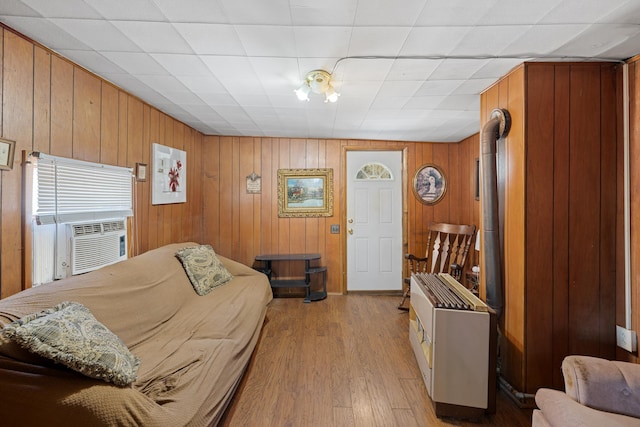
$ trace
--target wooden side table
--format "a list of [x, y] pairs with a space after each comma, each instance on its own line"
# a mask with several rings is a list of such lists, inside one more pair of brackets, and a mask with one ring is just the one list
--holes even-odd
[[[305, 295], [304, 302], [307, 303], [324, 299], [327, 295], [326, 286], [326, 278], [327, 266], [311, 266], [312, 261], [320, 260], [321, 255], [316, 253], [310, 253], [308, 254], [262, 254], [255, 257], [256, 261], [264, 263], [263, 267], [256, 268], [268, 276], [272, 289], [279, 288], [287, 288], [296, 287], [305, 288]], [[275, 261], [304, 261], [305, 265], [305, 269], [304, 278], [282, 279], [273, 279], [272, 263]], [[311, 279], [311, 275], [322, 273], [323, 290], [316, 292], [310, 292]]]

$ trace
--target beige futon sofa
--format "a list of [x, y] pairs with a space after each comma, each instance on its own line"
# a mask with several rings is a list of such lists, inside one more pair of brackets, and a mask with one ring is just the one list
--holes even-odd
[[258, 339], [272, 294], [266, 275], [224, 257], [218, 258], [232, 276], [231, 280], [202, 296], [197, 294], [176, 253], [180, 248], [193, 247], [197, 243], [182, 243], [165, 246], [99, 270], [30, 289], [0, 301], [0, 328], [30, 314], [49, 309], [65, 301], [75, 302], [87, 308], [97, 321], [118, 337], [139, 362], [136, 381], [124, 386], [90, 377], [26, 350], [0, 334], [0, 426], [97, 426], [101, 425], [160, 426], [209, 426], [219, 422], [246, 368]]

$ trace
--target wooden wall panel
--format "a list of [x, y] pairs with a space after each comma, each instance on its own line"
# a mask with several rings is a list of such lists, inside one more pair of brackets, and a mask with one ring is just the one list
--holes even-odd
[[482, 95], [483, 114], [496, 107], [507, 108], [511, 114], [512, 126], [501, 153], [505, 176], [500, 201], [504, 214], [503, 229], [505, 282], [505, 308], [502, 323], [503, 332], [501, 374], [515, 389], [532, 395], [540, 387], [563, 387], [560, 363], [567, 354], [583, 354], [612, 358], [615, 352], [615, 332], [616, 252], [616, 201], [619, 196], [617, 170], [619, 163], [617, 110], [619, 103], [617, 96], [619, 73], [614, 64], [560, 64], [530, 63], [516, 69]]
[[21, 155], [22, 150], [31, 150], [33, 142], [33, 45], [9, 31], [5, 31], [3, 40], [4, 50], [3, 60], [2, 137], [16, 141], [13, 169], [1, 171], [1, 201], [2, 205], [1, 232], [0, 281], [2, 285], [0, 297], [6, 297], [23, 289], [22, 277], [23, 271], [22, 218], [22, 188]]
[[[629, 178], [630, 188], [630, 225], [631, 229], [630, 244], [630, 265], [632, 316], [632, 327], [636, 332], [640, 331], [640, 317], [637, 312], [640, 305], [640, 58], [634, 58], [629, 67], [630, 104], [629, 154], [630, 172]], [[618, 310], [617, 317], [620, 325], [625, 326], [624, 297], [619, 297], [617, 306]], [[632, 355], [618, 348], [617, 356], [639, 363], [637, 353]], [[624, 294], [625, 289], [623, 281], [617, 288]], [[618, 228], [623, 230], [623, 225]], [[622, 237], [622, 232], [617, 234]]]
[[34, 107], [33, 116], [33, 150], [45, 153], [50, 153], [50, 143], [51, 103], [51, 54], [44, 49], [36, 46], [34, 49], [34, 98], [33, 103]]
[[[323, 263], [328, 267], [328, 290], [332, 293], [342, 293], [345, 288], [344, 234], [346, 226], [344, 215], [344, 184], [343, 171], [346, 149], [377, 149], [404, 150], [408, 153], [406, 174], [409, 186], [417, 169], [425, 163], [436, 163], [441, 166], [451, 184], [441, 207], [424, 205], [417, 201], [410, 189], [407, 193], [408, 247], [422, 250], [427, 221], [458, 221], [471, 224], [478, 215], [479, 204], [473, 196], [475, 154], [479, 149], [477, 136], [456, 144], [408, 143], [379, 141], [267, 138], [248, 138], [204, 136], [203, 151], [210, 161], [205, 163], [203, 204], [204, 234], [219, 253], [249, 265], [253, 264], [255, 256], [260, 253], [315, 252], [321, 253]], [[279, 218], [277, 202], [277, 169], [295, 169], [299, 168], [332, 168], [334, 176], [334, 216], [318, 218]], [[262, 177], [261, 195], [246, 195], [245, 179], [253, 170]], [[300, 266], [281, 263], [275, 271], [279, 278], [301, 275]], [[330, 234], [331, 224], [341, 225], [341, 234]]]
[[[542, 305], [553, 306], [553, 279], [554, 253], [548, 249], [553, 247], [553, 234], [549, 232], [553, 227], [553, 198], [549, 196], [549, 190], [553, 189], [554, 169], [554, 158], [549, 154], [554, 152], [554, 109], [546, 107], [554, 103], [554, 66], [550, 65], [528, 75], [526, 83], [528, 115], [526, 120], [534, 124], [527, 128], [526, 142], [536, 149], [527, 150], [527, 159], [526, 178], [527, 182], [526, 201], [527, 206], [536, 206], [528, 212], [525, 230], [528, 250], [526, 254], [527, 276], [526, 281], [539, 284], [527, 292], [527, 297], [535, 299]], [[547, 350], [553, 348], [553, 318], [544, 311], [533, 311], [527, 319], [526, 325], [527, 347], [531, 356], [528, 370], [536, 387], [552, 382], [552, 372], [546, 368], [551, 365], [553, 353]]]
[[96, 77], [83, 70], [76, 70], [73, 75], [74, 79], [73, 86], [73, 157], [77, 159], [93, 162], [100, 162], [100, 143], [101, 133], [100, 129], [101, 117], [101, 81]]
[[[188, 240], [200, 241], [202, 237], [202, 135], [85, 70], [0, 24], [0, 93], [2, 101], [0, 105], [0, 136], [17, 141], [14, 170], [0, 172], [1, 198], [0, 206], [2, 230], [0, 236], [0, 297], [5, 298], [31, 285], [31, 220], [22, 217], [23, 194], [22, 181], [22, 151], [37, 150], [59, 156], [123, 166], [134, 167], [137, 162], [151, 164], [151, 142], [156, 142], [165, 137], [164, 130], [160, 132], [160, 122], [171, 125], [170, 143], [174, 146], [186, 148], [190, 163], [188, 187], [193, 186], [194, 193], [190, 193], [186, 203], [176, 208], [177, 216], [171, 217], [172, 205], [151, 206], [151, 180], [135, 183], [134, 217], [129, 223], [133, 225], [130, 235], [130, 254], [140, 253], [167, 243]], [[169, 220], [167, 233], [164, 233], [165, 219]], [[163, 232], [158, 239], [158, 230]]]
[[59, 57], [52, 55], [51, 60], [51, 121], [50, 125], [51, 131], [50, 153], [63, 157], [67, 157], [71, 158], [73, 155], [73, 98], [74, 68], [72, 64]]

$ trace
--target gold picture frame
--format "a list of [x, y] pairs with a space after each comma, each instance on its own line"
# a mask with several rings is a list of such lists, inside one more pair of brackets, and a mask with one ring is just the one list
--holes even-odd
[[278, 169], [278, 217], [324, 217], [333, 216], [333, 169]]
[[0, 170], [10, 170], [13, 168], [15, 149], [16, 142], [11, 140], [0, 138]]
[[416, 198], [426, 205], [432, 205], [437, 203], [442, 200], [446, 192], [447, 186], [445, 175], [439, 167], [433, 164], [425, 164], [418, 169], [414, 176], [412, 189]]

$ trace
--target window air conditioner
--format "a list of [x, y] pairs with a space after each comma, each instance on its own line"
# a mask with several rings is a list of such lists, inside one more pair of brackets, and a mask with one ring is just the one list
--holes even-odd
[[116, 219], [93, 222], [60, 224], [64, 237], [58, 240], [58, 258], [56, 274], [57, 279], [88, 272], [127, 259], [127, 232], [125, 219]]

